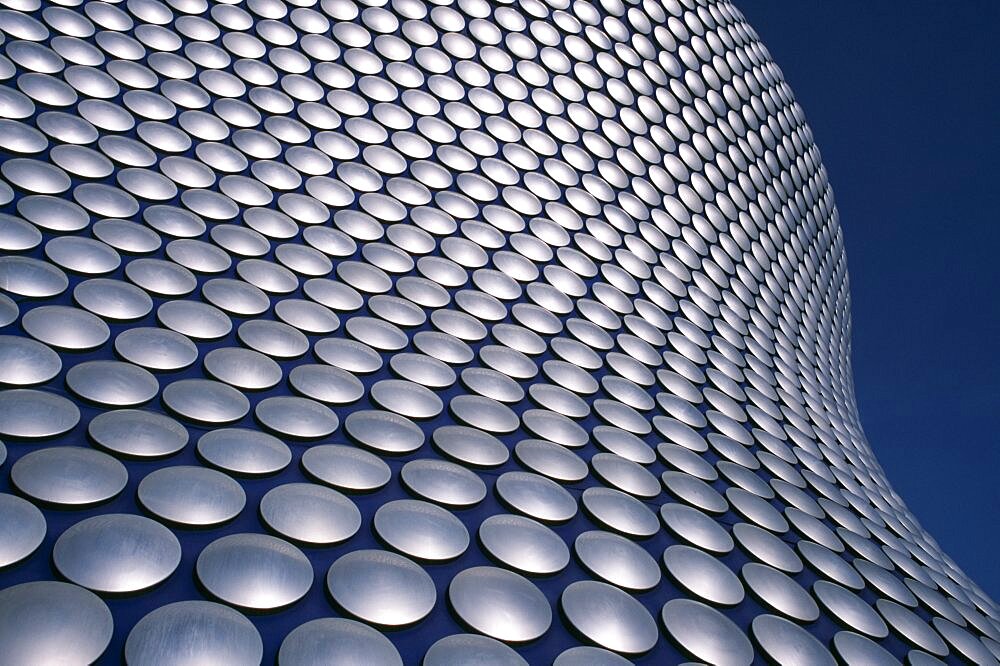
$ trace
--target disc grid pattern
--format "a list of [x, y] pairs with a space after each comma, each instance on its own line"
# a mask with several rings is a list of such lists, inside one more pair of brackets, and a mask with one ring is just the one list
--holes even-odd
[[851, 384], [848, 268], [832, 190], [802, 110], [754, 31], [730, 2], [683, 0], [433, 0], [124, 0], [2, 0], [0, 32], [0, 663], [258, 664], [675, 663], [996, 664], [1000, 654], [1000, 608], [945, 555], [894, 493], [862, 432]]

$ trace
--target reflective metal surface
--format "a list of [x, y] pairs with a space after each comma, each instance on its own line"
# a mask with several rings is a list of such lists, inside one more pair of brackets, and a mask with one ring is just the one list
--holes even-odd
[[160, 468], [144, 477], [137, 487], [137, 499], [147, 511], [166, 521], [189, 526], [209, 526], [225, 522], [233, 518], [241, 512], [246, 503], [246, 494], [238, 482], [218, 471], [198, 466], [174, 466]]
[[175, 602], [158, 608], [145, 615], [131, 630], [125, 643], [124, 652], [125, 661], [130, 665], [153, 664], [223, 663], [259, 664], [262, 660], [263, 644], [260, 635], [248, 619], [233, 609], [213, 602], [193, 600]]
[[284, 666], [318, 666], [331, 663], [344, 664], [375, 664], [389, 666], [397, 665], [402, 666], [403, 661], [391, 642], [379, 632], [359, 622], [343, 618], [320, 618], [302, 624], [289, 633], [282, 642], [278, 655], [278, 663]]
[[462, 522], [447, 510], [430, 503], [417, 500], [397, 500], [381, 505], [372, 519], [372, 525], [377, 535], [391, 547], [414, 558], [426, 560], [447, 560], [461, 555], [469, 545], [469, 535]]
[[494, 639], [485, 636], [470, 634], [458, 634], [444, 637], [433, 644], [426, 652], [422, 663], [428, 666], [443, 666], [457, 664], [487, 663], [499, 666], [524, 666], [528, 663], [513, 649]]
[[570, 555], [569, 550], [559, 535], [544, 525], [529, 518], [505, 514], [500, 514], [485, 519], [480, 525], [478, 535], [479, 541], [489, 555], [509, 567], [531, 574], [550, 574], [560, 571], [569, 563]]
[[754, 651], [751, 643], [733, 622], [717, 611], [699, 602], [686, 599], [674, 599], [664, 605], [662, 612], [662, 621], [670, 636], [686, 652], [700, 660], [722, 666], [746, 666], [753, 662]]
[[134, 592], [158, 584], [174, 572], [181, 559], [181, 544], [167, 528], [148, 518], [127, 514], [107, 514], [82, 520], [63, 532], [53, 546], [53, 561], [59, 572], [69, 580], [94, 591], [117, 593]]
[[1000, 653], [1000, 608], [927, 536], [886, 479], [857, 417], [850, 364], [850, 310], [844, 238], [830, 183], [802, 109], [752, 26], [729, 1], [410, 0], [45, 2], [9, 0], [0, 12], [0, 613], [0, 663], [408, 663], [614, 664], [626, 657], [648, 663], [888, 663], [995, 659]]
[[503, 641], [518, 642], [530, 641], [546, 632], [552, 621], [552, 611], [546, 598], [530, 581], [515, 573], [492, 567], [474, 567], [458, 573], [449, 584], [448, 597], [452, 607], [464, 623], [478, 631]]
[[37, 549], [46, 535], [47, 525], [43, 514], [30, 502], [13, 495], [0, 494], [0, 567], [9, 566], [25, 558]]
[[342, 556], [330, 566], [326, 578], [327, 588], [334, 601], [347, 611], [363, 620], [377, 624], [391, 626], [411, 624], [425, 617], [433, 607], [437, 597], [434, 584], [429, 575], [419, 566], [405, 557], [387, 552], [375, 550], [358, 550]]
[[96, 661], [104, 652], [112, 637], [113, 621], [111, 611], [96, 595], [80, 587], [68, 583], [48, 581], [37, 581], [14, 585], [0, 591], [0, 651], [5, 661], [14, 664], [67, 663], [90, 663]]
[[80, 447], [53, 447], [33, 451], [21, 457], [10, 469], [11, 482], [23, 493], [33, 499], [47, 503], [66, 506], [83, 506], [105, 501], [120, 493], [129, 479], [126, 467], [117, 460], [108, 455], [92, 449]]
[[361, 524], [360, 512], [351, 500], [335, 490], [314, 484], [304, 483], [293, 483], [278, 486], [270, 490], [261, 498], [259, 508], [262, 520], [275, 532], [294, 540], [312, 544], [330, 544], [348, 539], [356, 533]]
[[289, 605], [303, 596], [313, 584], [313, 571], [310, 562], [299, 549], [285, 541], [268, 535], [243, 533], [221, 537], [204, 548], [198, 556], [195, 569], [199, 580], [211, 594], [227, 602], [240, 607], [263, 610]]

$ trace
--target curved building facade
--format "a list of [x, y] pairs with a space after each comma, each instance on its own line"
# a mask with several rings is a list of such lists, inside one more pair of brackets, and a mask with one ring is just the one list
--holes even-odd
[[358, 0], [127, 0], [123, 2], [3, 0], [0, 33], [0, 664], [560, 664], [875, 664], [998, 663], [1000, 610], [941, 550], [893, 491], [861, 429], [852, 389], [847, 265], [834, 197], [803, 112], [754, 31], [728, 1]]

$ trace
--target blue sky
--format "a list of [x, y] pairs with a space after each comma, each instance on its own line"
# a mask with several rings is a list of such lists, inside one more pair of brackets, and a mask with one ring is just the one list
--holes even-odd
[[743, 0], [739, 4], [784, 72], [806, 114], [828, 170], [845, 232], [853, 307], [853, 354], [856, 391], [865, 433], [894, 486], [923, 525], [968, 574], [995, 599], [1000, 598], [1000, 572], [996, 552], [1000, 545], [1000, 358], [1000, 167], [1000, 138], [997, 40], [1000, 36], [1000, 2], [847, 2]]

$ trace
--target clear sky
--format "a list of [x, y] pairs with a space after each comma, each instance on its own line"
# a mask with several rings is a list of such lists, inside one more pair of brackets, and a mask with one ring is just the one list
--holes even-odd
[[828, 170], [845, 233], [853, 308], [853, 355], [856, 392], [865, 433], [894, 486], [924, 526], [967, 573], [995, 599], [1000, 599], [1000, 268], [1000, 3], [991, 1], [915, 2], [736, 0], [783, 71], [805, 112]]

